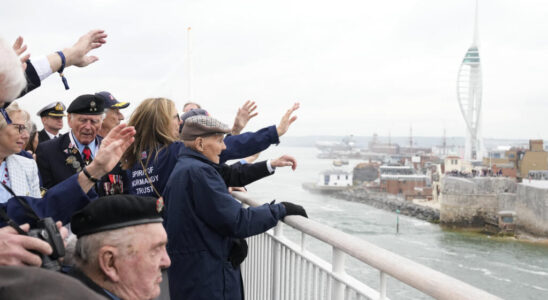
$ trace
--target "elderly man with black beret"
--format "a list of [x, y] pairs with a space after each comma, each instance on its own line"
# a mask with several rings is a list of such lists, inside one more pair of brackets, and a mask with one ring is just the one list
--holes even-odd
[[64, 134], [58, 138], [39, 144], [36, 151], [36, 158], [39, 170], [43, 180], [43, 187], [48, 189], [76, 173], [82, 171], [85, 166], [90, 164], [97, 152], [101, 139], [96, 136], [101, 126], [104, 107], [104, 100], [94, 95], [87, 94], [77, 97], [69, 106], [67, 110], [68, 114], [68, 122], [70, 129], [69, 133]]
[[[70, 131], [56, 139], [39, 144], [36, 153], [37, 164], [43, 180], [43, 188], [48, 189], [76, 173], [81, 171], [92, 162], [103, 138], [98, 133], [102, 126], [105, 103], [105, 97], [100, 94], [88, 94], [77, 97], [67, 108]], [[95, 180], [95, 190], [99, 196], [124, 193], [124, 189], [127, 189], [127, 176], [117, 167], [106, 175]], [[112, 107], [112, 100], [107, 103]]]
[[[262, 233], [275, 226], [278, 221], [289, 215], [297, 215], [306, 216], [306, 212], [301, 206], [286, 202], [266, 204], [259, 207], [242, 208], [241, 204], [231, 196], [220, 173], [219, 156], [226, 147], [223, 141], [224, 134], [231, 131], [226, 125], [208, 116], [198, 115], [186, 119], [182, 132], [182, 138], [186, 147], [180, 150], [177, 163], [168, 181], [163, 195], [166, 203], [165, 224], [169, 240], [168, 251], [173, 265], [168, 269], [171, 299], [242, 299], [243, 293], [239, 266], [246, 255], [247, 247], [243, 238]], [[296, 161], [286, 159], [282, 165], [291, 165], [294, 169]], [[272, 162], [272, 167], [281, 166]]]
[[167, 236], [163, 226], [160, 212], [164, 204], [159, 200], [153, 198], [128, 195], [115, 195], [99, 198], [74, 215], [71, 222], [72, 230], [78, 237], [74, 255], [77, 267], [68, 274], [74, 277], [99, 294], [111, 299], [128, 299], [139, 300], [152, 299], [160, 295], [161, 270], [169, 267], [171, 263], [166, 251]]

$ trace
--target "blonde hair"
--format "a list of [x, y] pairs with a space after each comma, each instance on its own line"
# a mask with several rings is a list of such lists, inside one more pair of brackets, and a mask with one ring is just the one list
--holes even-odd
[[18, 97], [22, 90], [26, 87], [27, 83], [20, 59], [12, 48], [0, 37], [0, 57], [3, 57], [0, 61], [0, 83], [0, 104], [3, 104], [3, 102], [12, 100]]
[[[26, 111], [20, 108], [17, 102], [12, 102], [5, 110], [8, 115], [8, 116], [12, 117], [15, 113], [22, 113], [26, 120], [24, 125], [28, 126], [28, 122], [30, 119], [30, 114]], [[6, 128], [7, 124], [7, 123], [4, 117], [2, 117], [4, 116], [0, 117], [0, 129]]]
[[[128, 148], [121, 158], [122, 166], [125, 170], [131, 168], [134, 164], [140, 160], [142, 151], [156, 151], [155, 160], [159, 152], [177, 140], [170, 131], [173, 114], [177, 112], [173, 101], [166, 98], [148, 98], [143, 101], [135, 110], [132, 114], [128, 123], [129, 126], [134, 126], [136, 131], [135, 140], [133, 144]], [[150, 156], [148, 156], [146, 164], [150, 161]]]

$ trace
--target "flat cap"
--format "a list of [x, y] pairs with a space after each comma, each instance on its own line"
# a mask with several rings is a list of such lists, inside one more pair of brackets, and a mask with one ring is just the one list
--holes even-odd
[[116, 99], [112, 94], [106, 91], [102, 91], [102, 92], [95, 93], [95, 96], [102, 98], [104, 101], [104, 106], [106, 109], [111, 108], [118, 109], [122, 109], [127, 107], [131, 104], [128, 102], [121, 102]]
[[202, 115], [209, 116], [209, 114], [205, 109], [201, 109], [201, 108], [199, 109], [193, 109], [185, 113], [180, 117], [181, 121], [182, 121], [180, 125], [179, 132], [183, 132], [182, 131], [184, 125], [184, 122], [190, 117], [198, 115]]
[[188, 141], [194, 140], [198, 137], [206, 136], [216, 134], [225, 134], [231, 132], [231, 129], [225, 124], [217, 120], [212, 117], [203, 115], [197, 115], [188, 118], [185, 120], [181, 135], [182, 139]]
[[150, 197], [137, 196], [133, 195], [112, 195], [103, 197], [93, 201], [84, 208], [73, 215], [71, 221], [71, 230], [79, 237], [105, 231], [113, 230], [126, 227], [152, 223], [161, 223], [163, 220], [160, 213], [163, 208], [163, 200]]
[[89, 94], [85, 94], [78, 97], [72, 101], [67, 110], [68, 113], [82, 114], [87, 115], [98, 115], [104, 113], [104, 100], [101, 98], [94, 95]]
[[64, 112], [66, 108], [64, 104], [62, 102], [56, 101], [47, 105], [42, 108], [37, 112], [37, 116], [44, 117], [44, 116], [61, 117], [65, 116]]

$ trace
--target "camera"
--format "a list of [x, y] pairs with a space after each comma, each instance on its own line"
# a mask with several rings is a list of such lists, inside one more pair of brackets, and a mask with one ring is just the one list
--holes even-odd
[[39, 219], [36, 224], [36, 226], [28, 231], [28, 236], [34, 237], [44, 241], [48, 243], [52, 247], [53, 251], [51, 255], [47, 255], [40, 253], [35, 252], [42, 260], [42, 268], [50, 270], [59, 271], [61, 267], [57, 260], [65, 255], [65, 249], [63, 239], [55, 223], [51, 217], [47, 218]]

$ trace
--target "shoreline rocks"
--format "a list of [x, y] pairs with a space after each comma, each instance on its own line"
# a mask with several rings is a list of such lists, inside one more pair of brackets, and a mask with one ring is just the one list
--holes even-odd
[[413, 217], [433, 223], [439, 223], [440, 217], [440, 213], [437, 209], [416, 204], [393, 195], [385, 193], [371, 192], [361, 188], [355, 188], [332, 193], [333, 197], [350, 201], [364, 203], [377, 208], [395, 212], [399, 210], [400, 214]]

